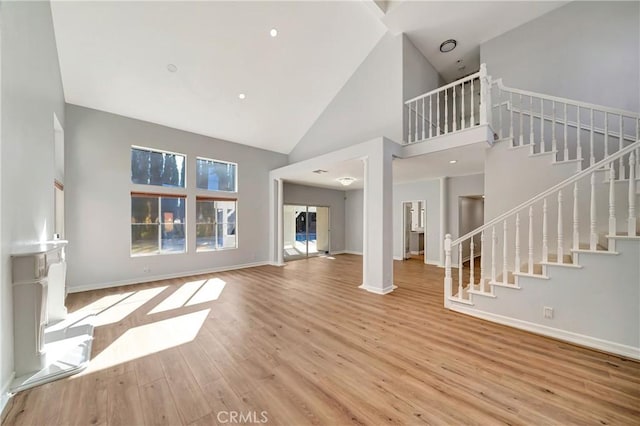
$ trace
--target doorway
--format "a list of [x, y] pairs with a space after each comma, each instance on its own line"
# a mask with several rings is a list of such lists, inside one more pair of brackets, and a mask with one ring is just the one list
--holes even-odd
[[330, 249], [329, 222], [329, 207], [320, 206], [290, 205], [283, 205], [283, 223], [284, 261], [293, 260], [329, 253]]
[[410, 260], [412, 259], [421, 260], [426, 264], [426, 251], [427, 247], [426, 228], [426, 200], [417, 200], [413, 201], [402, 201], [402, 256], [403, 260]]

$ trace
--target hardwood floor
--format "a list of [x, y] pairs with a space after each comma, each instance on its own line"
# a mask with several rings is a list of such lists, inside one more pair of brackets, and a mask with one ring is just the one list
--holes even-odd
[[207, 425], [226, 422], [259, 423], [266, 418], [269, 424], [563, 424], [640, 424], [640, 363], [627, 360], [446, 311], [443, 307], [442, 270], [419, 262], [394, 262], [396, 290], [385, 297], [371, 294], [357, 288], [361, 281], [361, 257], [343, 255], [290, 262], [285, 268], [261, 267], [70, 295], [68, 302], [71, 310], [98, 309], [100, 326], [96, 329], [92, 364], [85, 373], [16, 394], [3, 422], [8, 425], [177, 424]]

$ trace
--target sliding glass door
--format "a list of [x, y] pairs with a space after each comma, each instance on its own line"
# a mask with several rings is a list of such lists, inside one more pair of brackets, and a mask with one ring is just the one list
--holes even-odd
[[329, 207], [294, 205], [283, 205], [283, 223], [284, 256], [285, 260], [293, 260], [321, 254], [329, 253]]

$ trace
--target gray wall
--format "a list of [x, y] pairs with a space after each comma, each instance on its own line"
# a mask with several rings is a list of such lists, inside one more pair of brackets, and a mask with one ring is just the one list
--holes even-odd
[[452, 177], [447, 179], [446, 187], [447, 211], [448, 217], [445, 232], [451, 234], [453, 239], [455, 239], [463, 235], [460, 233], [459, 224], [459, 197], [463, 196], [484, 195], [484, 174], [477, 174], [468, 176]]
[[54, 165], [54, 112], [64, 126], [64, 100], [49, 2], [3, 2], [0, 9], [2, 54], [1, 77], [2, 102], [1, 107], [1, 224], [0, 312], [0, 389], [4, 389], [13, 371], [13, 323], [10, 254], [15, 246], [51, 239], [53, 233], [54, 211], [53, 197]]
[[481, 45], [481, 61], [487, 64], [489, 74], [494, 78], [503, 77], [504, 85], [633, 111], [640, 111], [640, 2], [593, 2], [575, 1], [493, 39]]
[[[269, 207], [268, 172], [285, 164], [287, 156], [173, 129], [150, 123], [76, 106], [67, 105], [66, 152], [67, 180], [66, 191], [67, 236], [70, 241], [68, 286], [83, 289], [123, 282], [137, 282], [158, 277], [186, 274], [197, 271], [268, 261], [268, 212]], [[132, 185], [130, 181], [130, 145], [137, 145], [187, 154], [187, 230], [188, 252], [184, 254], [138, 257], [130, 258], [130, 192], [135, 189], [154, 193], [154, 186]], [[198, 191], [192, 186], [196, 155], [238, 163], [238, 249], [201, 253], [195, 253], [195, 198], [196, 194], [211, 195], [206, 191]]]
[[394, 36], [386, 34], [375, 47], [290, 153], [289, 158], [290, 162], [297, 162], [381, 136], [386, 136], [399, 142], [402, 138], [402, 35]]
[[393, 248], [394, 258], [398, 259], [403, 257], [402, 242], [403, 234], [402, 221], [403, 217], [402, 204], [405, 201], [426, 201], [426, 225], [425, 230], [427, 239], [426, 246], [427, 261], [431, 263], [439, 263], [440, 237], [440, 185], [439, 180], [426, 180], [422, 181], [393, 185]]
[[345, 251], [357, 254], [363, 254], [363, 213], [364, 209], [363, 205], [364, 199], [364, 194], [363, 190], [351, 190], [345, 192]]
[[330, 231], [330, 252], [345, 251], [345, 193], [344, 191], [287, 183], [284, 184], [283, 198], [285, 204], [311, 205], [329, 207], [330, 211], [329, 225]]

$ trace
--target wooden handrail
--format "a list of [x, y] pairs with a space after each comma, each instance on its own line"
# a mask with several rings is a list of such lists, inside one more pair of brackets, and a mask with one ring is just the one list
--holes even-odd
[[640, 147], [640, 140], [637, 141], [583, 170], [535, 196], [529, 200], [517, 206], [497, 217], [480, 227], [453, 241], [450, 245], [455, 246], [502, 221], [519, 212], [527, 208], [560, 190], [580, 180], [591, 173], [632, 152]]

